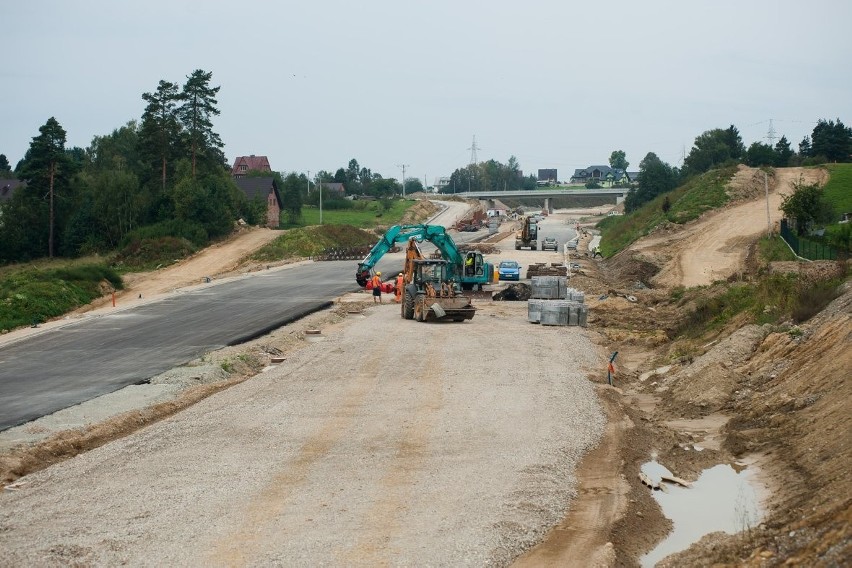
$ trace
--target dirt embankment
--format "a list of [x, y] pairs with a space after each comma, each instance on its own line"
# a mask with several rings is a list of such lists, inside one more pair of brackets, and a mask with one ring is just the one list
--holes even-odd
[[[666, 523], [655, 504], [642, 501], [649, 494], [636, 477], [640, 465], [653, 456], [676, 474], [693, 482], [703, 469], [719, 463], [733, 463], [744, 459], [756, 463], [769, 492], [763, 521], [736, 535], [710, 534], [688, 550], [662, 561], [663, 566], [706, 565], [717, 563], [761, 566], [792, 565], [844, 565], [852, 553], [852, 480], [847, 472], [852, 459], [848, 418], [852, 413], [852, 384], [846, 379], [852, 359], [852, 286], [847, 282], [840, 296], [817, 316], [797, 327], [732, 324], [704, 344], [681, 345], [689, 350], [677, 352], [668, 337], [684, 314], [671, 292], [675, 286], [694, 286], [736, 274], [749, 275], [745, 260], [751, 244], [766, 230], [766, 209], [762, 173], [743, 168], [728, 190], [742, 200], [682, 227], [666, 227], [607, 262], [598, 262], [586, 272], [593, 279], [595, 267], [610, 290], [593, 301], [590, 322], [610, 349], [619, 351], [616, 385], [623, 389], [622, 410], [632, 420], [620, 449], [623, 475], [631, 485], [627, 511], [609, 533], [617, 564], [629, 564], [653, 547], [654, 537], [666, 533]], [[780, 169], [771, 184], [770, 204], [803, 176], [806, 183], [825, 181], [822, 170]], [[800, 273], [804, 278], [821, 280], [845, 273], [845, 267], [836, 263], [783, 263], [770, 270]]]

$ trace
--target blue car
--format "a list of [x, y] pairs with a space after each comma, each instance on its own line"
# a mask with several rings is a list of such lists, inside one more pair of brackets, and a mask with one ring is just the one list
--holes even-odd
[[498, 266], [499, 280], [513, 280], [520, 281], [521, 267], [519, 263], [513, 260], [503, 260]]

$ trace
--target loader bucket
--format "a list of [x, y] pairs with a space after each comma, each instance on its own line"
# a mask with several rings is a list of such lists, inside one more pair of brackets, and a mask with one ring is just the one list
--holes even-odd
[[443, 297], [429, 298], [425, 299], [426, 314], [425, 321], [460, 321], [473, 318], [476, 310], [470, 302], [469, 298], [462, 296], [458, 296], [450, 298]]

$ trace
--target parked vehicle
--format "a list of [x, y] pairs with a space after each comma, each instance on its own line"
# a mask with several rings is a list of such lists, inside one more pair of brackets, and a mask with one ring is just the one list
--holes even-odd
[[505, 260], [500, 262], [498, 266], [499, 280], [514, 280], [519, 281], [522, 267], [517, 261], [511, 260]]
[[543, 251], [548, 250], [558, 251], [558, 243], [555, 237], [545, 237], [542, 242], [541, 247]]

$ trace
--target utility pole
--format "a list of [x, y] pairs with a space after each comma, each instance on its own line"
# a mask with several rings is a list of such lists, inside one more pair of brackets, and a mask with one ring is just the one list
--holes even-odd
[[768, 181], [768, 175], [766, 171], [764, 171], [764, 179], [765, 187], [766, 203], [767, 225], [768, 236], [771, 237], [772, 231], [771, 231], [770, 208], [769, 202]]
[[405, 164], [399, 164], [396, 166], [402, 168], [402, 197], [405, 198], [405, 169], [411, 165]]

